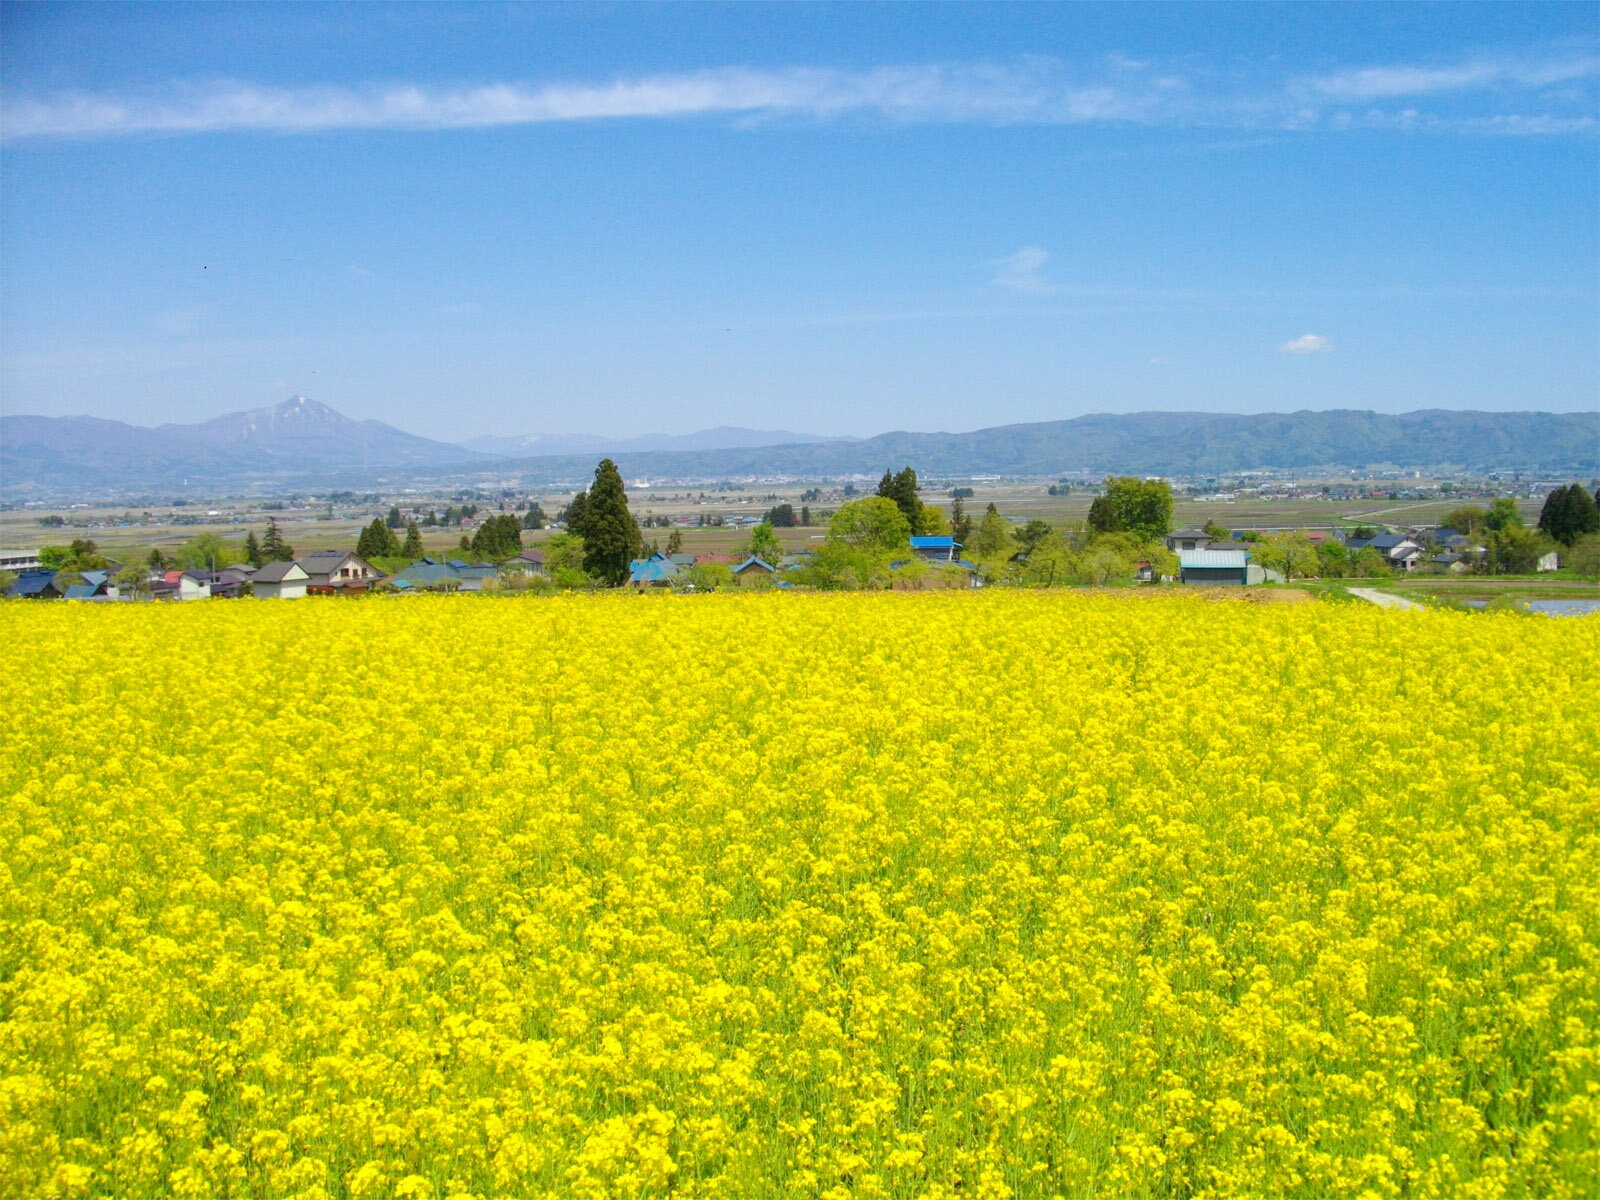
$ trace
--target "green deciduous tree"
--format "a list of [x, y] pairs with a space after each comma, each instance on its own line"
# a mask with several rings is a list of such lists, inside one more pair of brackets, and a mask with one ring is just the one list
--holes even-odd
[[581, 532], [585, 545], [584, 568], [591, 576], [611, 587], [627, 581], [629, 563], [643, 553], [643, 537], [629, 510], [625, 488], [619, 472], [613, 461], [608, 458], [602, 460], [596, 468], [594, 481], [588, 491]]
[[1480, 506], [1464, 505], [1451, 510], [1442, 520], [1442, 527], [1450, 529], [1464, 535], [1469, 535], [1484, 528], [1487, 511]]
[[1521, 520], [1516, 501], [1508, 497], [1501, 497], [1493, 501], [1484, 519], [1485, 526], [1491, 531], [1500, 531], [1512, 526], [1521, 526]]
[[1170, 484], [1163, 480], [1142, 479], [1130, 476], [1107, 477], [1103, 485], [1103, 493], [1091, 506], [1088, 526], [1097, 533], [1129, 532], [1142, 542], [1164, 538], [1171, 528], [1173, 509], [1173, 497]]
[[1007, 556], [1015, 551], [1010, 526], [991, 501], [987, 506], [985, 513], [972, 536], [971, 543], [967, 548], [967, 557], [982, 562]]
[[209, 570], [226, 566], [228, 561], [228, 550], [221, 537], [213, 532], [203, 532], [191, 538], [180, 546], [175, 555], [178, 565], [187, 570]]
[[1538, 559], [1547, 551], [1550, 544], [1547, 538], [1537, 530], [1515, 523], [1491, 530], [1486, 539], [1487, 552], [1483, 563], [1488, 574], [1526, 574], [1536, 571]]
[[843, 504], [830, 520], [827, 540], [863, 550], [871, 550], [889, 554], [909, 549], [910, 524], [899, 505], [889, 497], [874, 496]]
[[149, 594], [150, 590], [148, 571], [136, 565], [129, 565], [116, 573], [113, 582], [120, 595], [135, 599]]
[[753, 556], [776, 568], [783, 554], [783, 547], [773, 528], [770, 524], [764, 522], [752, 528], [750, 540], [741, 547], [741, 553]]

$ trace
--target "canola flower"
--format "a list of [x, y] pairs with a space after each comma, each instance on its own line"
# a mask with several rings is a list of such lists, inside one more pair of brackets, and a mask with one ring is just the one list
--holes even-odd
[[0, 1195], [39, 1197], [1212, 1197], [1592, 1197], [1600, 1174], [1600, 717], [1600, 627], [1593, 621], [1011, 592], [520, 599], [440, 597], [173, 606], [0, 605], [12, 669], [0, 776]]

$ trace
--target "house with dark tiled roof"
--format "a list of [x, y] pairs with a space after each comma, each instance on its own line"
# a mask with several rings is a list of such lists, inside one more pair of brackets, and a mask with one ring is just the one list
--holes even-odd
[[297, 561], [307, 575], [306, 594], [355, 594], [365, 591], [385, 577], [382, 573], [355, 554], [341, 551], [318, 551], [301, 556]]

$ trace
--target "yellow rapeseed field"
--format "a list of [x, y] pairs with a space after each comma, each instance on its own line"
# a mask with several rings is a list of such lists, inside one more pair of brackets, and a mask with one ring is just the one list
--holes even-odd
[[0, 775], [0, 1195], [8, 1197], [1208, 1197], [1593, 1197], [1600, 1188], [1600, 622], [1009, 591], [1005, 593], [516, 598], [443, 597], [150, 606], [0, 605], [8, 697]]

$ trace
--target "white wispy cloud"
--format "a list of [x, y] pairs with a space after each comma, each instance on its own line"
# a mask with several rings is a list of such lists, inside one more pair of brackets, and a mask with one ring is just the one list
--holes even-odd
[[1296, 355], [1303, 355], [1323, 353], [1330, 353], [1333, 349], [1333, 345], [1328, 339], [1320, 335], [1308, 333], [1284, 343], [1279, 348], [1281, 352]]
[[7, 138], [91, 135], [257, 131], [288, 133], [346, 129], [453, 129], [601, 119], [763, 115], [823, 118], [863, 112], [903, 121], [1076, 122], [1142, 119], [1161, 101], [1159, 89], [1074, 84], [1054, 60], [1031, 59], [1008, 65], [932, 65], [877, 68], [865, 71], [804, 68], [770, 71], [731, 68], [588, 85], [535, 86], [504, 82], [474, 87], [271, 88], [245, 83], [188, 86], [139, 96], [80, 93], [14, 100], [4, 106], [3, 123]]
[[1532, 60], [1520, 59], [1480, 59], [1439, 66], [1394, 65], [1356, 69], [1298, 81], [1299, 89], [1339, 101], [1366, 101], [1503, 87], [1537, 88], [1595, 76], [1600, 70], [1600, 59], [1590, 54]]
[[[898, 122], [1021, 124], [1127, 124], [1297, 130], [1385, 125], [1441, 133], [1555, 134], [1593, 131], [1592, 93], [1600, 58], [1567, 52], [1521, 58], [1477, 59], [1442, 65], [1397, 64], [1223, 86], [1213, 75], [1163, 71], [1142, 60], [1119, 57], [1077, 70], [1053, 58], [1029, 57], [1009, 62], [891, 65], [862, 70], [803, 67], [764, 70], [731, 67], [592, 83], [497, 82], [453, 87], [412, 84], [271, 87], [246, 81], [180, 84], [139, 92], [81, 92], [9, 95], [0, 107], [0, 132], [7, 140], [233, 132], [306, 133], [339, 130], [448, 130], [577, 121], [717, 117], [743, 122], [784, 118], [827, 120], [854, 115]], [[1456, 112], [1447, 107], [1464, 93], [1492, 92], [1500, 101], [1495, 112]], [[1443, 110], [1417, 113], [1409, 125], [1381, 106], [1390, 101], [1433, 102]], [[1513, 111], [1524, 95], [1541, 106], [1541, 111]], [[1498, 123], [1475, 129], [1468, 120]], [[1369, 106], [1357, 114], [1342, 106]]]
[[996, 273], [991, 281], [994, 285], [1018, 292], [1037, 295], [1048, 293], [1051, 289], [1043, 274], [1043, 268], [1050, 257], [1050, 253], [1038, 245], [1027, 245], [1013, 254], [994, 262]]

